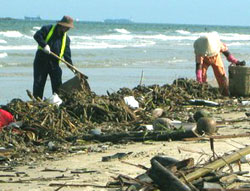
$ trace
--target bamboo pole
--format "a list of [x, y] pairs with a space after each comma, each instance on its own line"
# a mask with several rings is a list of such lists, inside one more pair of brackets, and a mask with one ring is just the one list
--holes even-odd
[[190, 182], [199, 178], [213, 171], [226, 165], [236, 161], [240, 159], [243, 156], [250, 154], [250, 146], [248, 146], [227, 156], [221, 158], [217, 160], [210, 163], [210, 164], [203, 166], [205, 167], [200, 168], [193, 172], [186, 175], [184, 181], [184, 178], [180, 178], [181, 181], [183, 182], [187, 181]]
[[193, 141], [204, 140], [208, 140], [209, 138], [218, 139], [226, 139], [231, 138], [246, 137], [250, 137], [250, 133], [239, 133], [241, 134], [236, 134], [222, 135], [210, 136], [200, 137], [184, 138], [183, 141]]

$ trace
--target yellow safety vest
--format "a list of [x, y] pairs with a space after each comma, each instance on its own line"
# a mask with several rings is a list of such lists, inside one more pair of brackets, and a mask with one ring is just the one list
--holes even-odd
[[[62, 44], [60, 53], [59, 57], [61, 58], [63, 57], [66, 45], [66, 37], [67, 33], [65, 32], [63, 37], [62, 40]], [[54, 25], [53, 25], [48, 34], [46, 37], [45, 42], [47, 43], [50, 39], [54, 32], [56, 26]], [[38, 49], [42, 50], [44, 49], [40, 46], [38, 46]]]

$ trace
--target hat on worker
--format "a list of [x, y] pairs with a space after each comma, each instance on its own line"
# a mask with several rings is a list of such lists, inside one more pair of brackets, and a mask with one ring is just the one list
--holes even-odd
[[63, 18], [59, 21], [56, 23], [58, 24], [65, 27], [74, 28], [73, 21], [73, 19], [69, 16], [63, 16]]
[[213, 32], [214, 33], [209, 33], [205, 35], [198, 38], [194, 43], [194, 50], [196, 55], [203, 56], [213, 56], [217, 55], [220, 51], [222, 44], [220, 40], [219, 35], [217, 33]]

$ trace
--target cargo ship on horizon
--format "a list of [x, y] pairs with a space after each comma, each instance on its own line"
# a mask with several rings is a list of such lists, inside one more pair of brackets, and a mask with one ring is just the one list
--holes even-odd
[[30, 21], [38, 21], [42, 20], [40, 16], [33, 17], [25, 16], [24, 19]]
[[108, 23], [121, 24], [129, 24], [134, 23], [132, 20], [128, 19], [106, 19], [105, 18], [104, 23]]

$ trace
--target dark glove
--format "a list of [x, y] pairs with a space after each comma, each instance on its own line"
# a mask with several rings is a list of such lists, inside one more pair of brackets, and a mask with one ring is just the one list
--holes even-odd
[[237, 61], [236, 66], [245, 66], [246, 64], [247, 63], [243, 60], [244, 61]]

